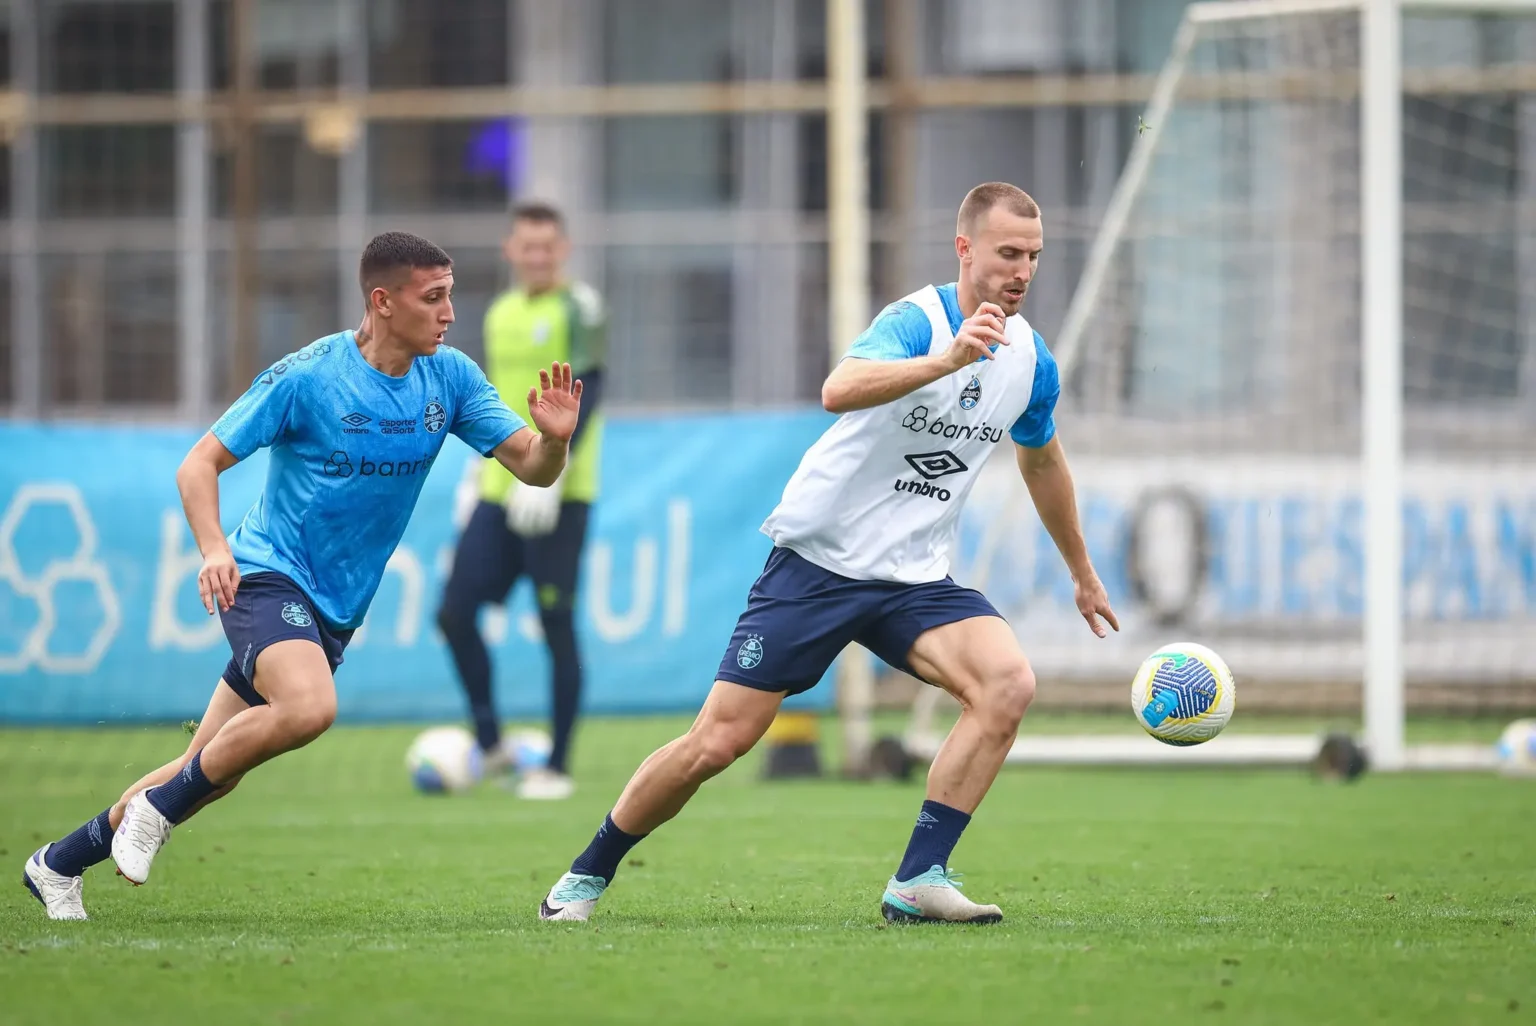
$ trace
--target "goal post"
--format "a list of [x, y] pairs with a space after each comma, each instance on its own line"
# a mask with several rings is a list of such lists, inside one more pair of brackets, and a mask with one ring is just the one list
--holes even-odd
[[1384, 771], [1403, 767], [1405, 735], [1405, 684], [1402, 657], [1402, 540], [1401, 511], [1403, 502], [1402, 289], [1402, 45], [1400, 0], [1366, 0], [1361, 16], [1361, 235], [1362, 501], [1365, 530], [1363, 648], [1364, 738], [1373, 764]]
[[[1086, 529], [1102, 573], [1131, 595], [1127, 636], [1113, 643], [1078, 643], [1057, 573], [1010, 460], [993, 460], [973, 500], [956, 578], [987, 591], [1016, 626], [1047, 692], [1126, 697], [1136, 661], [1179, 635], [1209, 644], [1229, 659], [1239, 680], [1238, 722], [1255, 708], [1358, 726], [1377, 769], [1486, 765], [1487, 749], [1405, 744], [1407, 709], [1497, 713], [1531, 706], [1536, 664], [1525, 640], [1536, 634], [1536, 341], [1536, 0], [1217, 0], [1188, 6], [1100, 218], [1054, 348], [1064, 386], [1059, 422], [1078, 477]], [[1084, 761], [1188, 760], [1189, 753], [1105, 738], [1045, 741], [1025, 734], [1015, 761]], [[1206, 746], [1209, 761], [1291, 762], [1317, 749], [1316, 733], [1255, 736], [1233, 731]], [[920, 689], [906, 741], [919, 757], [936, 748], [937, 692]]]

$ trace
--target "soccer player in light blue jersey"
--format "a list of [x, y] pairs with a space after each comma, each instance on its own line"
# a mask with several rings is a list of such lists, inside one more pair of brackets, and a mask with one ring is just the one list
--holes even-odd
[[[208, 614], [218, 611], [233, 652], [186, 754], [138, 780], [112, 807], [27, 859], [23, 881], [54, 919], [86, 919], [81, 896], [83, 870], [112, 856], [121, 876], [142, 885], [173, 826], [231, 791], [246, 772], [279, 754], [302, 747], [327, 730], [336, 715], [335, 670], [354, 631], [361, 623], [447, 435], [453, 433], [530, 485], [547, 486], [561, 475], [580, 408], [581, 382], [573, 382], [569, 364], [554, 364], [527, 394], [534, 430], [505, 404], [474, 362], [442, 341], [454, 318], [452, 260], [436, 245], [407, 233], [389, 232], [372, 239], [361, 256], [360, 281], [367, 308], [360, 328], [319, 339], [266, 369], [193, 448], [176, 475], [186, 515], [204, 561], [197, 583]], [[218, 475], [263, 447], [272, 452], [264, 491], [234, 532], [225, 538], [220, 525]]]

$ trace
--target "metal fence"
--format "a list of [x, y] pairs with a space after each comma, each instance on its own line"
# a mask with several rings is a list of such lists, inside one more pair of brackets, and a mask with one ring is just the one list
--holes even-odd
[[[421, 232], [455, 255], [459, 320], [451, 341], [478, 354], [480, 315], [507, 277], [498, 253], [509, 203], [530, 195], [557, 201], [571, 214], [576, 272], [605, 291], [612, 316], [613, 401], [628, 407], [767, 407], [811, 400], [826, 369], [829, 338], [828, 112], [837, 100], [827, 76], [828, 4], [822, 0], [12, 0], [0, 15], [0, 250], [0, 410], [27, 417], [97, 416], [203, 420], [272, 359], [360, 314], [354, 260], [369, 235], [391, 227]], [[1054, 337], [1184, 5], [1183, 0], [864, 0], [861, 51], [866, 57], [870, 273], [860, 314], [925, 282], [953, 277], [952, 212], [968, 186], [994, 177], [1024, 184], [1045, 206], [1049, 251], [1029, 303], [1031, 321]], [[1530, 141], [1510, 141], [1509, 172], [1535, 182]]]
[[[827, 5], [816, 0], [13, 0], [4, 13], [0, 103], [2, 246], [0, 403], [17, 415], [203, 418], [274, 357], [350, 321], [358, 313], [355, 256], [368, 235], [388, 227], [420, 231], [451, 250], [458, 266], [459, 345], [477, 352], [479, 315], [506, 277], [498, 253], [507, 206], [519, 196], [549, 197], [571, 212], [577, 270], [609, 296], [617, 402], [632, 406], [757, 406], [810, 399], [827, 365]], [[871, 0], [864, 6], [869, 112], [872, 296], [886, 296], [950, 274], [952, 210], [966, 187], [991, 176], [1026, 182], [1050, 210], [1054, 253], [1032, 303], [1042, 324], [1060, 319], [1094, 210], [1103, 206], [1129, 143], [1129, 129], [1182, 4], [1179, 0]]]

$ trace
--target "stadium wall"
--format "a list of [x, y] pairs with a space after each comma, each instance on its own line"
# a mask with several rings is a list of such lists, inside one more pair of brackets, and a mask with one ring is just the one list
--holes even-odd
[[[1272, 681], [1289, 697], [1310, 686], [1308, 701], [1357, 707], [1362, 541], [1356, 467], [1350, 461], [1253, 459], [1158, 463], [1085, 457], [1074, 463], [1088, 543], [1126, 627], [1122, 635], [1096, 642], [1078, 620], [1068, 579], [1005, 458], [992, 461], [965, 513], [956, 577], [983, 587], [1020, 631], [1042, 682], [1042, 700], [1123, 702], [1129, 666], [1176, 634], [1219, 646], [1242, 681]], [[172, 475], [197, 433], [183, 429], [7, 424], [0, 429], [0, 721], [87, 723], [174, 719], [198, 715], [228, 654], [218, 623], [201, 611], [194, 584], [200, 563], [180, 511]], [[817, 410], [661, 418], [615, 417], [605, 442], [604, 493], [594, 519], [579, 610], [592, 712], [688, 710], [702, 698], [769, 543], [756, 531], [805, 449], [831, 419]], [[1449, 704], [1496, 689], [1526, 695], [1536, 675], [1536, 465], [1461, 461], [1410, 464], [1404, 511], [1409, 686], [1434, 689]], [[432, 618], [452, 549], [454, 491], [471, 452], [451, 439], [429, 477], [419, 506], [339, 679], [342, 717], [353, 720], [455, 719], [463, 706]], [[531, 596], [523, 584], [506, 612], [489, 614], [501, 703], [509, 716], [543, 713], [547, 670]], [[260, 454], [223, 477], [223, 505], [230, 528], [258, 493], [266, 465]], [[822, 686], [802, 701], [825, 708], [833, 696]]]

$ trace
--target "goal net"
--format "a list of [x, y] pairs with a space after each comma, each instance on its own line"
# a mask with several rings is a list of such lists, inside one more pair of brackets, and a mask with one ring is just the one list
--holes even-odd
[[[1009, 459], [995, 459], [969, 507], [959, 578], [985, 589], [1018, 629], [1041, 682], [1035, 715], [1056, 708], [1112, 710], [1130, 730], [1128, 684], [1138, 661], [1169, 640], [1201, 641], [1224, 655], [1239, 681], [1235, 728], [1201, 753], [1166, 750], [1147, 739], [1042, 739], [1026, 729], [1016, 759], [1302, 759], [1312, 754], [1322, 726], [1360, 727], [1371, 658], [1362, 639], [1371, 522], [1362, 447], [1370, 417], [1402, 417], [1400, 493], [1402, 520], [1402, 647], [1384, 661], [1408, 716], [1440, 721], [1445, 729], [1410, 730], [1410, 740], [1481, 740], [1470, 720], [1496, 721], [1536, 707], [1536, 157], [1536, 3], [1402, 3], [1400, 72], [1393, 75], [1401, 108], [1401, 232], [1371, 237], [1365, 201], [1392, 182], [1363, 180], [1364, 145], [1376, 128], [1362, 103], [1369, 25], [1364, 2], [1257, 0], [1191, 5], [1149, 105], [1125, 130], [1138, 134], [1054, 348], [1064, 380], [1058, 423], [1075, 471], [1085, 530], [1098, 567], [1120, 607], [1124, 634], [1105, 643], [1090, 637], [1073, 606], [1071, 585]], [[1365, 412], [1371, 365], [1362, 360], [1365, 272], [1372, 252], [1401, 266], [1401, 403]], [[934, 750], [946, 699], [922, 688], [907, 742], [919, 754]], [[1407, 765], [1480, 764], [1487, 749], [1410, 748]]]

